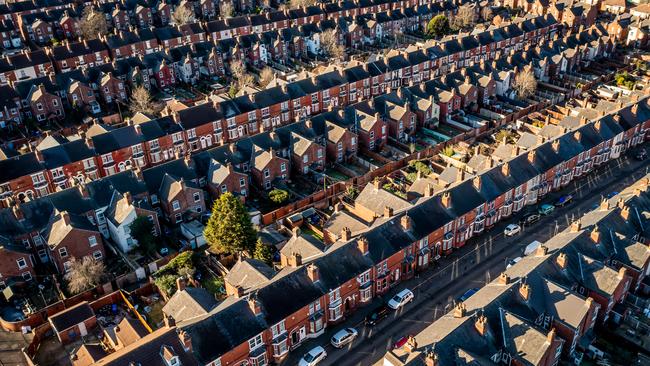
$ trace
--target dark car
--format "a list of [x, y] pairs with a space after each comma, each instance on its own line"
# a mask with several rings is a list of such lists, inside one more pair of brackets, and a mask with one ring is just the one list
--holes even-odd
[[646, 160], [647, 154], [645, 149], [641, 149], [636, 153], [635, 158], [640, 161]]
[[456, 300], [460, 301], [458, 302], [464, 302], [477, 292], [480, 290], [477, 288], [472, 288], [468, 290]]
[[573, 195], [563, 195], [565, 196], [561, 196], [555, 204], [556, 207], [562, 207], [572, 202], [573, 197], [571, 196]]
[[381, 305], [366, 316], [365, 321], [366, 325], [374, 326], [389, 315], [389, 308], [385, 305]]
[[526, 226], [527, 226], [531, 225], [540, 220], [540, 215], [536, 213], [531, 213], [527, 214], [521, 219], [520, 224]]

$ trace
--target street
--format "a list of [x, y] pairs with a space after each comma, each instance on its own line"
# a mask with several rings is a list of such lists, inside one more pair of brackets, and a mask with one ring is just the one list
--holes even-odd
[[[541, 220], [529, 227], [522, 227], [522, 232], [512, 237], [504, 237], [503, 230], [509, 223], [517, 223], [524, 212], [528, 212], [535, 206], [527, 206], [518, 213], [498, 223], [488, 231], [474, 237], [451, 255], [440, 259], [435, 265], [410, 280], [399, 284], [383, 297], [378, 297], [370, 304], [354, 312], [342, 323], [329, 327], [325, 333], [318, 338], [305, 341], [301, 346], [291, 352], [282, 365], [296, 365], [304, 353], [318, 345], [323, 346], [329, 355], [318, 365], [371, 365], [379, 361], [396, 340], [406, 335], [415, 335], [451, 309], [453, 301], [469, 289], [481, 287], [499, 275], [504, 269], [509, 260], [523, 255], [523, 248], [534, 240], [544, 242], [598, 204], [604, 195], [621, 190], [647, 173], [650, 160], [639, 162], [624, 154], [619, 160], [611, 162], [574, 181], [563, 190], [549, 193], [540, 203], [554, 203], [561, 195], [572, 194], [574, 198], [573, 203], [557, 208], [549, 216], [542, 216]], [[414, 301], [395, 312], [374, 327], [364, 327], [363, 320], [366, 315], [403, 288], [410, 288], [416, 296]], [[329, 344], [330, 337], [343, 327], [355, 327], [359, 332], [359, 338], [343, 349], [336, 349]]]

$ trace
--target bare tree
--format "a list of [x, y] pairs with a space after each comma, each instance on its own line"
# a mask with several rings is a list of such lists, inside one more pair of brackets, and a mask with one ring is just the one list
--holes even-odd
[[248, 73], [245, 64], [240, 60], [233, 60], [230, 65], [230, 70], [233, 77], [237, 82], [236, 82], [235, 86], [238, 91], [246, 87], [253, 85], [254, 79], [252, 75]]
[[177, 25], [183, 25], [189, 23], [194, 22], [194, 14], [190, 7], [185, 4], [181, 4], [176, 7], [175, 11], [173, 12], [172, 17], [173, 22]]
[[456, 14], [452, 17], [451, 21], [451, 25], [453, 28], [462, 29], [474, 25], [475, 21], [475, 12], [474, 8], [468, 5], [464, 5], [459, 7]]
[[271, 68], [267, 66], [268, 67], [263, 68], [260, 74], [258, 84], [263, 88], [267, 86], [275, 78], [275, 74]]
[[70, 270], [66, 273], [64, 277], [68, 284], [68, 288], [71, 293], [76, 294], [97, 286], [102, 284], [102, 282], [105, 276], [105, 266], [103, 262], [94, 259], [88, 256], [86, 256], [80, 261], [75, 258], [72, 258]]
[[103, 13], [95, 10], [94, 6], [88, 5], [83, 9], [81, 18], [79, 22], [79, 27], [81, 35], [84, 39], [89, 40], [98, 38], [100, 34], [101, 35], [108, 33], [108, 25], [105, 17]]
[[517, 74], [515, 78], [513, 87], [520, 99], [524, 99], [529, 97], [534, 94], [537, 88], [537, 81], [533, 72], [530, 68], [526, 68]]
[[222, 1], [219, 6], [220, 14], [221, 18], [229, 18], [233, 16], [234, 12], [234, 7], [231, 1]]
[[344, 57], [345, 53], [345, 48], [339, 44], [337, 35], [333, 29], [329, 29], [321, 33], [320, 38], [320, 46], [322, 50], [332, 58], [336, 60], [340, 60]]
[[149, 91], [143, 86], [137, 86], [132, 92], [130, 100], [130, 104], [129, 108], [132, 113], [157, 114], [159, 109], [157, 105], [153, 100], [151, 96]]
[[492, 9], [490, 6], [486, 6], [481, 9], [481, 16], [482, 20], [486, 22], [490, 21], [494, 18], [494, 14]]

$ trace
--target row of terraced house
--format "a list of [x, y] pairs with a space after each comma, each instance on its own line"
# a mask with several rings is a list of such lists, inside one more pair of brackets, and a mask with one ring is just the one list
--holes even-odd
[[[283, 359], [289, 351], [309, 338], [318, 337], [326, 327], [338, 323], [357, 308], [428, 266], [435, 259], [460, 247], [469, 239], [530, 204], [535, 204], [550, 191], [560, 189], [599, 166], [619, 157], [626, 150], [644, 142], [650, 123], [650, 107], [647, 96], [635, 94], [623, 103], [609, 105], [610, 114], [599, 108], [593, 118], [568, 118], [561, 136], [547, 140], [543, 139], [535, 146], [502, 159], [495, 156], [485, 156], [488, 161], [474, 174], [438, 192], [429, 191], [411, 207], [400, 211], [386, 210], [383, 218], [366, 230], [354, 234], [345, 227], [336, 242], [320, 247], [297, 231], [286, 245], [292, 250], [282, 250], [283, 268], [277, 273], [253, 260], [240, 260], [225, 278], [229, 297], [208, 311], [188, 317], [181, 315], [167, 320], [176, 326], [187, 351], [193, 353], [201, 364], [218, 365], [265, 364]], [[620, 301], [629, 288], [635, 287], [647, 272], [647, 262], [636, 267], [636, 283], [632, 284], [624, 272], [621, 283], [628, 282], [623, 292], [617, 291], [609, 297], [590, 294], [602, 320], [610, 316], [614, 304]]]
[[[502, 95], [510, 88], [517, 67], [533, 64], [536, 73], [543, 81], [579, 67], [581, 60], [592, 60], [612, 52], [614, 45], [602, 29], [595, 27], [560, 38], [557, 34], [557, 24], [551, 18], [539, 17], [506, 27], [520, 30], [516, 38], [496, 38], [497, 30], [486, 33], [487, 38], [471, 36], [426, 48], [412, 47], [404, 52], [393, 51], [389, 56], [363, 64], [354, 64], [342, 70], [333, 66], [326, 72], [286, 84], [277, 80], [267, 89], [225, 100], [217, 99], [189, 108], [167, 111], [170, 117], [138, 123], [137, 118], [128, 126], [116, 129], [95, 125], [80, 133], [79, 139], [58, 143], [50, 149], [46, 147], [1, 161], [5, 174], [1, 179], [2, 197], [20, 201], [28, 197], [42, 196], [80, 181], [95, 179], [134, 167], [146, 168], [188, 153], [228, 143], [304, 119], [332, 108], [362, 104], [357, 121], [346, 127], [358, 134], [365, 148], [374, 149], [391, 133], [397, 139], [404, 139], [415, 131], [414, 120], [390, 126], [389, 131], [361, 131], [366, 124], [373, 126], [377, 116], [372, 103], [382, 94], [396, 93], [395, 99], [389, 102], [403, 109], [407, 104], [404, 95], [399, 96], [398, 88], [410, 88], [413, 100], [429, 99], [430, 113], [419, 116], [419, 126], [436, 118], [444, 120], [456, 111], [471, 105], [473, 101], [487, 104], [494, 93]], [[61, 105], [59, 97], [40, 88], [30, 93]], [[408, 85], [432, 79], [436, 81], [424, 88]], [[524, 34], [520, 27], [525, 24], [538, 26]], [[551, 40], [543, 47], [534, 47], [543, 40]], [[455, 70], [454, 77], [438, 76]], [[513, 54], [515, 50], [525, 50], [524, 54]], [[479, 89], [487, 90], [479, 99]], [[48, 153], [55, 153], [56, 158], [48, 158]]]
[[647, 242], [647, 214], [649, 209], [648, 192], [650, 179], [647, 175], [614, 197], [602, 200], [601, 205], [575, 221], [566, 229], [539, 246], [536, 251], [505, 271], [497, 278], [464, 302], [458, 302], [453, 310], [410, 339], [405, 347], [387, 352], [383, 362], [396, 366], [417, 365], [452, 365], [477, 359], [492, 363], [526, 364], [544, 366], [558, 365], [562, 355], [578, 364], [588, 352], [595, 337], [594, 326], [609, 319], [617, 323], [626, 317], [627, 310], [624, 302], [629, 293], [637, 291], [650, 271], [650, 249]]

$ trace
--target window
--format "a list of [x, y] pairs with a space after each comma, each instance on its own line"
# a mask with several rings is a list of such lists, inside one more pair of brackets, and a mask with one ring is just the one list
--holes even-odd
[[280, 335], [284, 334], [286, 332], [285, 325], [285, 321], [283, 320], [275, 325], [271, 328], [273, 336], [273, 338], [275, 338]]
[[27, 267], [27, 264], [25, 259], [23, 258], [21, 258], [16, 261], [19, 269], [23, 269]]
[[285, 172], [286, 170], [286, 163], [281, 163], [281, 172]]
[[63, 263], [64, 268], [64, 272], [68, 272], [70, 270], [71, 266], [71, 262], [69, 261]]
[[176, 200], [172, 202], [172, 205], [173, 211], [177, 211], [180, 210], [180, 204], [178, 200]]
[[254, 350], [263, 345], [263, 342], [262, 333], [261, 333], [256, 336], [252, 338], [248, 341], [250, 351]]
[[227, 187], [228, 186], [224, 184], [224, 185], [221, 186], [221, 193], [226, 193], [228, 191]]
[[178, 213], [176, 214], [175, 215], [175, 222], [177, 223], [182, 221], [182, 214]]
[[270, 177], [270, 173], [269, 169], [265, 169], [264, 172], [264, 177], [266, 178]]
[[68, 256], [67, 248], [63, 247], [61, 248], [59, 248], [59, 253], [61, 258], [64, 258]]
[[308, 155], [303, 155], [303, 163], [308, 163]]
[[315, 301], [309, 305], [309, 314], [312, 315], [321, 311], [321, 306], [320, 301]]
[[157, 195], [153, 194], [152, 196], [151, 194], [151, 202], [152, 204], [156, 204], [158, 203], [158, 199]]
[[193, 195], [194, 202], [200, 202], [201, 199], [200, 194], [199, 192], [195, 192]]
[[93, 247], [97, 245], [97, 240], [95, 236], [90, 236], [88, 239], [90, 246], [91, 247]]
[[351, 145], [354, 146], [356, 145], [356, 137], [351, 137]]
[[102, 155], [102, 163], [105, 165], [109, 164], [113, 162], [113, 158], [111, 153]]
[[103, 256], [102, 252], [98, 250], [98, 251], [93, 252], [93, 258], [96, 260], [100, 260]]
[[317, 154], [317, 156], [319, 159], [323, 157], [323, 151], [322, 149], [318, 149]]
[[246, 183], [246, 182], [245, 178], [240, 178], [240, 187], [245, 187]]
[[30, 281], [32, 278], [32, 276], [30, 272], [26, 272], [22, 273], [22, 276], [25, 281]]

